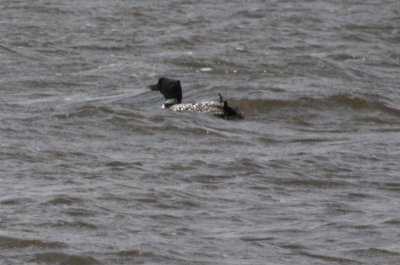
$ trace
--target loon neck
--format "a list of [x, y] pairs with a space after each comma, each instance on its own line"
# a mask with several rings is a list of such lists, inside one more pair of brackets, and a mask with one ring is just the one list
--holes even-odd
[[175, 98], [170, 98], [172, 99], [166, 99], [163, 105], [163, 108], [169, 108], [174, 105], [177, 104], [181, 103], [180, 102], [179, 100]]

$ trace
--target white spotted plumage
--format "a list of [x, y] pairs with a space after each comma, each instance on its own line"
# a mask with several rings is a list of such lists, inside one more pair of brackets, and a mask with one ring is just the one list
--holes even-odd
[[172, 105], [169, 109], [173, 111], [190, 111], [194, 112], [205, 113], [213, 115], [223, 115], [224, 113], [224, 109], [223, 111], [224, 104], [220, 102], [214, 101], [205, 101], [207, 102], [186, 103], [176, 104]]

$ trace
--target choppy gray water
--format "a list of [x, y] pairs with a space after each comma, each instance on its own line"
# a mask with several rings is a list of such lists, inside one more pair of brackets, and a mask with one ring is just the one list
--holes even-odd
[[[3, 0], [0, 7], [0, 264], [308, 264], [400, 264], [400, 258], [400, 80], [400, 1], [192, 1], [188, 0], [166, 1], [97, 1]], [[161, 108], [162, 96], [145, 88], [160, 76], [181, 79], [185, 100], [215, 99], [219, 92], [246, 117], [240, 121], [229, 121], [192, 113], [174, 113]]]

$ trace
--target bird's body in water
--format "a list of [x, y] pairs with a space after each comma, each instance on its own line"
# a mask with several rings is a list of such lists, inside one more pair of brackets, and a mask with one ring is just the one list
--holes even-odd
[[165, 100], [163, 107], [169, 109], [173, 111], [189, 111], [207, 114], [217, 116], [222, 118], [231, 119], [238, 119], [243, 118], [241, 114], [236, 110], [229, 106], [228, 105], [227, 101], [224, 101], [222, 96], [219, 93], [220, 101], [207, 101], [191, 103], [182, 103], [182, 90], [181, 85], [179, 80], [175, 80], [162, 77], [158, 81], [158, 83], [149, 87], [152, 90], [159, 91], [164, 96]]

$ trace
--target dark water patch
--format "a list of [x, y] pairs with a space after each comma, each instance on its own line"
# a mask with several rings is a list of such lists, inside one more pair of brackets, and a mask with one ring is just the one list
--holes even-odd
[[239, 239], [246, 242], [261, 242], [263, 241], [268, 242], [272, 242], [276, 240], [276, 238], [272, 237], [243, 237]]
[[198, 255], [191, 256], [190, 258], [186, 258], [186, 255], [181, 254], [177, 251], [163, 251], [159, 249], [155, 249], [154, 251], [144, 250], [124, 250], [116, 252], [109, 252], [102, 255], [106, 261], [110, 264], [116, 262], [124, 264], [174, 264], [183, 265], [187, 264], [202, 265], [209, 264], [211, 263], [198, 261], [198, 259], [204, 259], [207, 255], [206, 253], [202, 253]]
[[338, 216], [336, 215], [345, 215], [355, 213], [361, 213], [361, 211], [356, 208], [351, 206], [346, 203], [341, 203], [331, 202], [329, 203], [325, 203], [324, 206], [325, 209], [324, 210], [326, 214]]
[[385, 226], [386, 225], [390, 225], [396, 227], [398, 227], [400, 224], [400, 218], [396, 218], [398, 219], [392, 219], [384, 221]]
[[181, 172], [190, 171], [197, 168], [197, 166], [193, 165], [188, 165], [180, 163], [172, 163], [168, 165], [163, 167], [165, 170], [176, 171]]
[[0, 48], [1, 50], [7, 52], [5, 53], [10, 53], [15, 55], [19, 55], [19, 52], [15, 49], [14, 49], [7, 45], [4, 45], [0, 44]]
[[293, 251], [304, 251], [309, 248], [301, 244], [297, 243], [288, 244], [284, 243], [280, 243], [279, 246], [286, 249]]
[[234, 14], [235, 16], [248, 18], [253, 19], [260, 19], [266, 17], [266, 10], [262, 9], [255, 9], [253, 10], [245, 10], [239, 11]]
[[68, 254], [61, 252], [44, 252], [46, 253], [41, 253], [35, 254], [33, 258], [29, 262], [34, 262], [39, 264], [64, 265], [99, 265], [104, 264], [95, 258], [91, 256], [81, 255], [74, 255]]
[[71, 208], [67, 210], [64, 210], [64, 213], [70, 216], [77, 217], [92, 217], [96, 215], [96, 213], [90, 210], [88, 210], [84, 208]]
[[398, 182], [393, 182], [383, 183], [380, 182], [376, 183], [380, 188], [385, 189], [390, 191], [394, 191], [396, 192], [400, 191], [400, 183]]
[[[52, 43], [43, 44], [44, 47], [40, 49], [36, 49], [36, 52], [41, 53], [47, 56], [53, 56], [59, 60], [59, 64], [56, 66], [60, 66], [65, 64], [64, 58], [68, 56], [69, 57], [75, 56], [78, 58], [79, 54], [75, 51], [71, 50], [60, 49], [54, 48], [53, 47], [55, 43], [51, 42]], [[66, 77], [59, 72], [59, 73], [55, 74], [60, 77], [61, 80], [63, 78], [61, 77]], [[61, 44], [63, 40], [60, 40], [60, 46]], [[72, 63], [66, 63], [68, 64], [66, 65], [70, 64]], [[57, 40], [53, 41], [56, 42], [56, 41]]]
[[27, 248], [30, 247], [43, 248], [47, 249], [48, 248], [52, 249], [55, 248], [63, 248], [67, 246], [66, 244], [59, 242], [44, 241], [36, 239], [26, 239], [16, 238], [4, 236], [0, 236], [0, 248], [3, 249]]
[[325, 255], [313, 253], [306, 251], [299, 251], [298, 253], [302, 255], [316, 259], [321, 261], [325, 263], [325, 262], [329, 262], [329, 264], [333, 264], [342, 265], [342, 264], [357, 265], [355, 264], [363, 265], [364, 263], [355, 259], [348, 258], [335, 256], [331, 255]]
[[283, 143], [279, 140], [273, 138], [275, 137], [270, 136], [272, 137], [262, 137], [259, 139], [263, 144], [270, 145], [278, 144]]
[[[355, 121], [356, 121], [363, 124], [369, 124], [374, 127], [377, 125], [390, 125], [388, 126], [395, 125], [399, 125], [399, 121], [397, 117], [389, 118], [391, 117], [386, 116], [382, 117], [378, 116], [372, 112], [371, 114], [358, 117], [355, 117]], [[391, 131], [396, 132], [400, 130], [400, 128], [383, 128], [385, 127], [377, 129], [375, 128], [371, 128], [372, 130], [377, 131], [385, 132], [389, 132]]]
[[243, 158], [241, 159], [237, 159], [235, 160], [232, 168], [230, 166], [228, 169], [230, 168], [233, 171], [243, 171], [255, 173], [258, 173], [265, 169], [265, 167], [257, 161], [247, 158]]
[[362, 233], [364, 230], [367, 233], [371, 233], [369, 234], [375, 233], [379, 234], [378, 230], [380, 227], [376, 225], [360, 224], [356, 224], [358, 225], [352, 225], [348, 227], [351, 227], [358, 230]]
[[[199, 208], [202, 204], [198, 202], [197, 203], [196, 198], [191, 197], [190, 194], [183, 193], [176, 190], [171, 190], [168, 192], [150, 193], [146, 195], [142, 195], [139, 197], [132, 199], [134, 201], [138, 203], [143, 204], [143, 206], [151, 206], [156, 207], [162, 209], [186, 209], [186, 210]], [[170, 216], [170, 218], [176, 218], [179, 216]]]
[[275, 183], [278, 184], [285, 186], [312, 189], [326, 189], [339, 188], [348, 187], [349, 183], [341, 181], [336, 181], [324, 179], [309, 179], [305, 178], [299, 179], [301, 178], [297, 179], [288, 179], [276, 180]]
[[7, 205], [11, 206], [14, 205], [18, 205], [25, 204], [33, 202], [32, 199], [28, 198], [23, 198], [23, 197], [21, 198], [3, 198], [0, 202], [1, 205]]
[[354, 192], [350, 192], [344, 196], [347, 200], [352, 201], [360, 201], [372, 199], [376, 199], [377, 198], [376, 195], [374, 195], [366, 193]]
[[[2, 159], [7, 160], [12, 164], [14, 160], [15, 161], [19, 164], [26, 163], [32, 163], [30, 164], [41, 163], [39, 162], [43, 160], [41, 158], [37, 156], [37, 150], [33, 149], [25, 149], [24, 152], [25, 153], [15, 152], [15, 150], [10, 150], [9, 152], [1, 153], [0, 154], [2, 157]], [[22, 144], [24, 141], [22, 140], [23, 138], [21, 140]]]
[[50, 226], [59, 229], [64, 229], [69, 230], [67, 229], [76, 230], [74, 229], [83, 230], [81, 229], [87, 230], [91, 230], [95, 231], [98, 230], [99, 227], [97, 225], [82, 221], [57, 221], [55, 222], [42, 224], [42, 226]]
[[[171, 48], [179, 47], [188, 49], [192, 48], [200, 43], [203, 43], [207, 41], [207, 39], [201, 36], [195, 35], [194, 35], [187, 37], [183, 37], [181, 36], [170, 39], [164, 42], [164, 45]], [[184, 64], [187, 66], [199, 66], [195, 61], [197, 60], [193, 58], [191, 58], [194, 64], [190, 64], [190, 62], [184, 62], [180, 60], [184, 58], [182, 58], [175, 60], [170, 61], [175, 63], [173, 64]]]
[[267, 99], [260, 99], [232, 100], [232, 103], [245, 113], [264, 113], [281, 110], [299, 111], [308, 109], [318, 111], [335, 111], [344, 110], [352, 112], [363, 111], [370, 111], [368, 112], [378, 111], [398, 117], [400, 116], [400, 110], [396, 108], [387, 105], [383, 102], [378, 100], [379, 96], [370, 95], [365, 97], [349, 95], [350, 94], [339, 94], [321, 98], [303, 97], [293, 100]]
[[327, 57], [336, 61], [360, 61], [365, 60], [365, 57], [356, 55], [349, 54], [343, 53], [338, 53], [336, 54], [330, 55]]
[[[348, 107], [355, 110], [366, 109], [373, 111], [374, 110], [384, 110], [388, 111], [393, 109], [391, 109], [386, 107], [385, 104], [371, 98], [364, 98], [356, 96], [343, 94], [339, 94], [341, 95], [334, 95], [327, 98], [326, 103], [330, 103], [330, 105]], [[400, 114], [400, 110], [392, 110], [397, 112], [396, 113], [396, 114]]]
[[224, 182], [228, 181], [237, 177], [235, 175], [231, 175], [225, 174], [227, 175], [199, 175], [191, 176], [190, 179], [195, 182], [205, 184], [212, 184]]
[[135, 196], [137, 197], [133, 200], [136, 201], [139, 203], [147, 205], [154, 205], [158, 203], [159, 202], [159, 198], [158, 198], [151, 196], [146, 197], [146, 196], [141, 197], [139, 196]]
[[368, 24], [349, 24], [344, 27], [349, 31], [352, 32], [352, 31], [360, 33], [358, 34], [367, 33], [366, 37], [370, 35], [368, 34], [376, 34], [380, 35], [385, 33], [386, 32], [393, 32], [396, 28], [395, 24], [387, 24], [385, 23], [381, 24], [377, 24], [372, 23]]
[[310, 144], [317, 144], [325, 142], [332, 141], [331, 139], [327, 138], [304, 138], [300, 139], [294, 139], [289, 141], [293, 143]]
[[110, 52], [125, 52], [134, 51], [135, 49], [134, 47], [128, 44], [120, 43], [119, 43], [115, 41], [109, 41], [107, 42], [102, 42], [102, 45], [98, 44], [85, 44], [77, 45], [70, 47], [73, 49], [85, 50], [89, 51]]
[[124, 250], [126, 251], [122, 251], [115, 253], [111, 253], [111, 254], [124, 257], [129, 257], [146, 256], [153, 256], [153, 253], [149, 252], [144, 252], [137, 250]]
[[117, 24], [122, 21], [121, 17], [117, 16], [114, 16], [110, 14], [111, 15], [96, 16], [91, 18], [94, 20], [100, 23], [109, 24]]
[[396, 264], [400, 259], [400, 253], [398, 252], [387, 250], [381, 248], [377, 248], [371, 247], [372, 248], [353, 249], [345, 252], [346, 255], [354, 256], [358, 259], [369, 264], [375, 264], [379, 263], [380, 264]]
[[114, 161], [110, 161], [112, 162], [107, 162], [105, 165], [106, 167], [111, 169], [112, 170], [117, 170], [133, 169], [131, 168], [138, 169], [142, 169], [143, 165], [143, 163], [141, 162], [132, 162]]
[[66, 195], [58, 195], [56, 198], [52, 199], [47, 202], [46, 203], [50, 205], [79, 205], [83, 203], [84, 202], [81, 198], [73, 197]]
[[92, 117], [90, 118], [99, 117], [107, 117], [110, 115], [115, 113], [113, 108], [108, 106], [102, 106], [87, 104], [85, 104], [85, 105], [71, 109], [65, 112], [59, 113], [54, 114], [53, 116], [57, 118], [63, 119], [78, 118], [83, 118]]
[[117, 112], [112, 115], [111, 115], [105, 119], [105, 122], [112, 124], [115, 126], [118, 126], [122, 128], [130, 128], [134, 130], [137, 130], [137, 122], [145, 122], [145, 118], [149, 118], [151, 117], [146, 117], [137, 112], [131, 111], [126, 111], [116, 110]]
[[109, 252], [104, 254], [105, 258], [104, 259], [108, 261], [108, 264], [112, 264], [114, 262], [119, 262], [117, 263], [123, 262], [127, 264], [144, 264], [158, 262], [161, 264], [167, 261], [168, 260], [172, 262], [174, 263], [172, 264], [180, 264], [180, 263], [176, 261], [172, 261], [172, 259], [168, 257], [163, 255], [159, 255], [154, 252], [137, 250], [133, 249], [134, 250], [124, 250], [116, 252]]
[[33, 4], [27, 4], [25, 7], [25, 9], [29, 12], [34, 12], [38, 14], [45, 15], [51, 14], [54, 15], [66, 15], [71, 14], [71, 11], [65, 8], [67, 6], [62, 5], [56, 6], [58, 5], [54, 3], [50, 3], [46, 5], [38, 5], [31, 3]]

